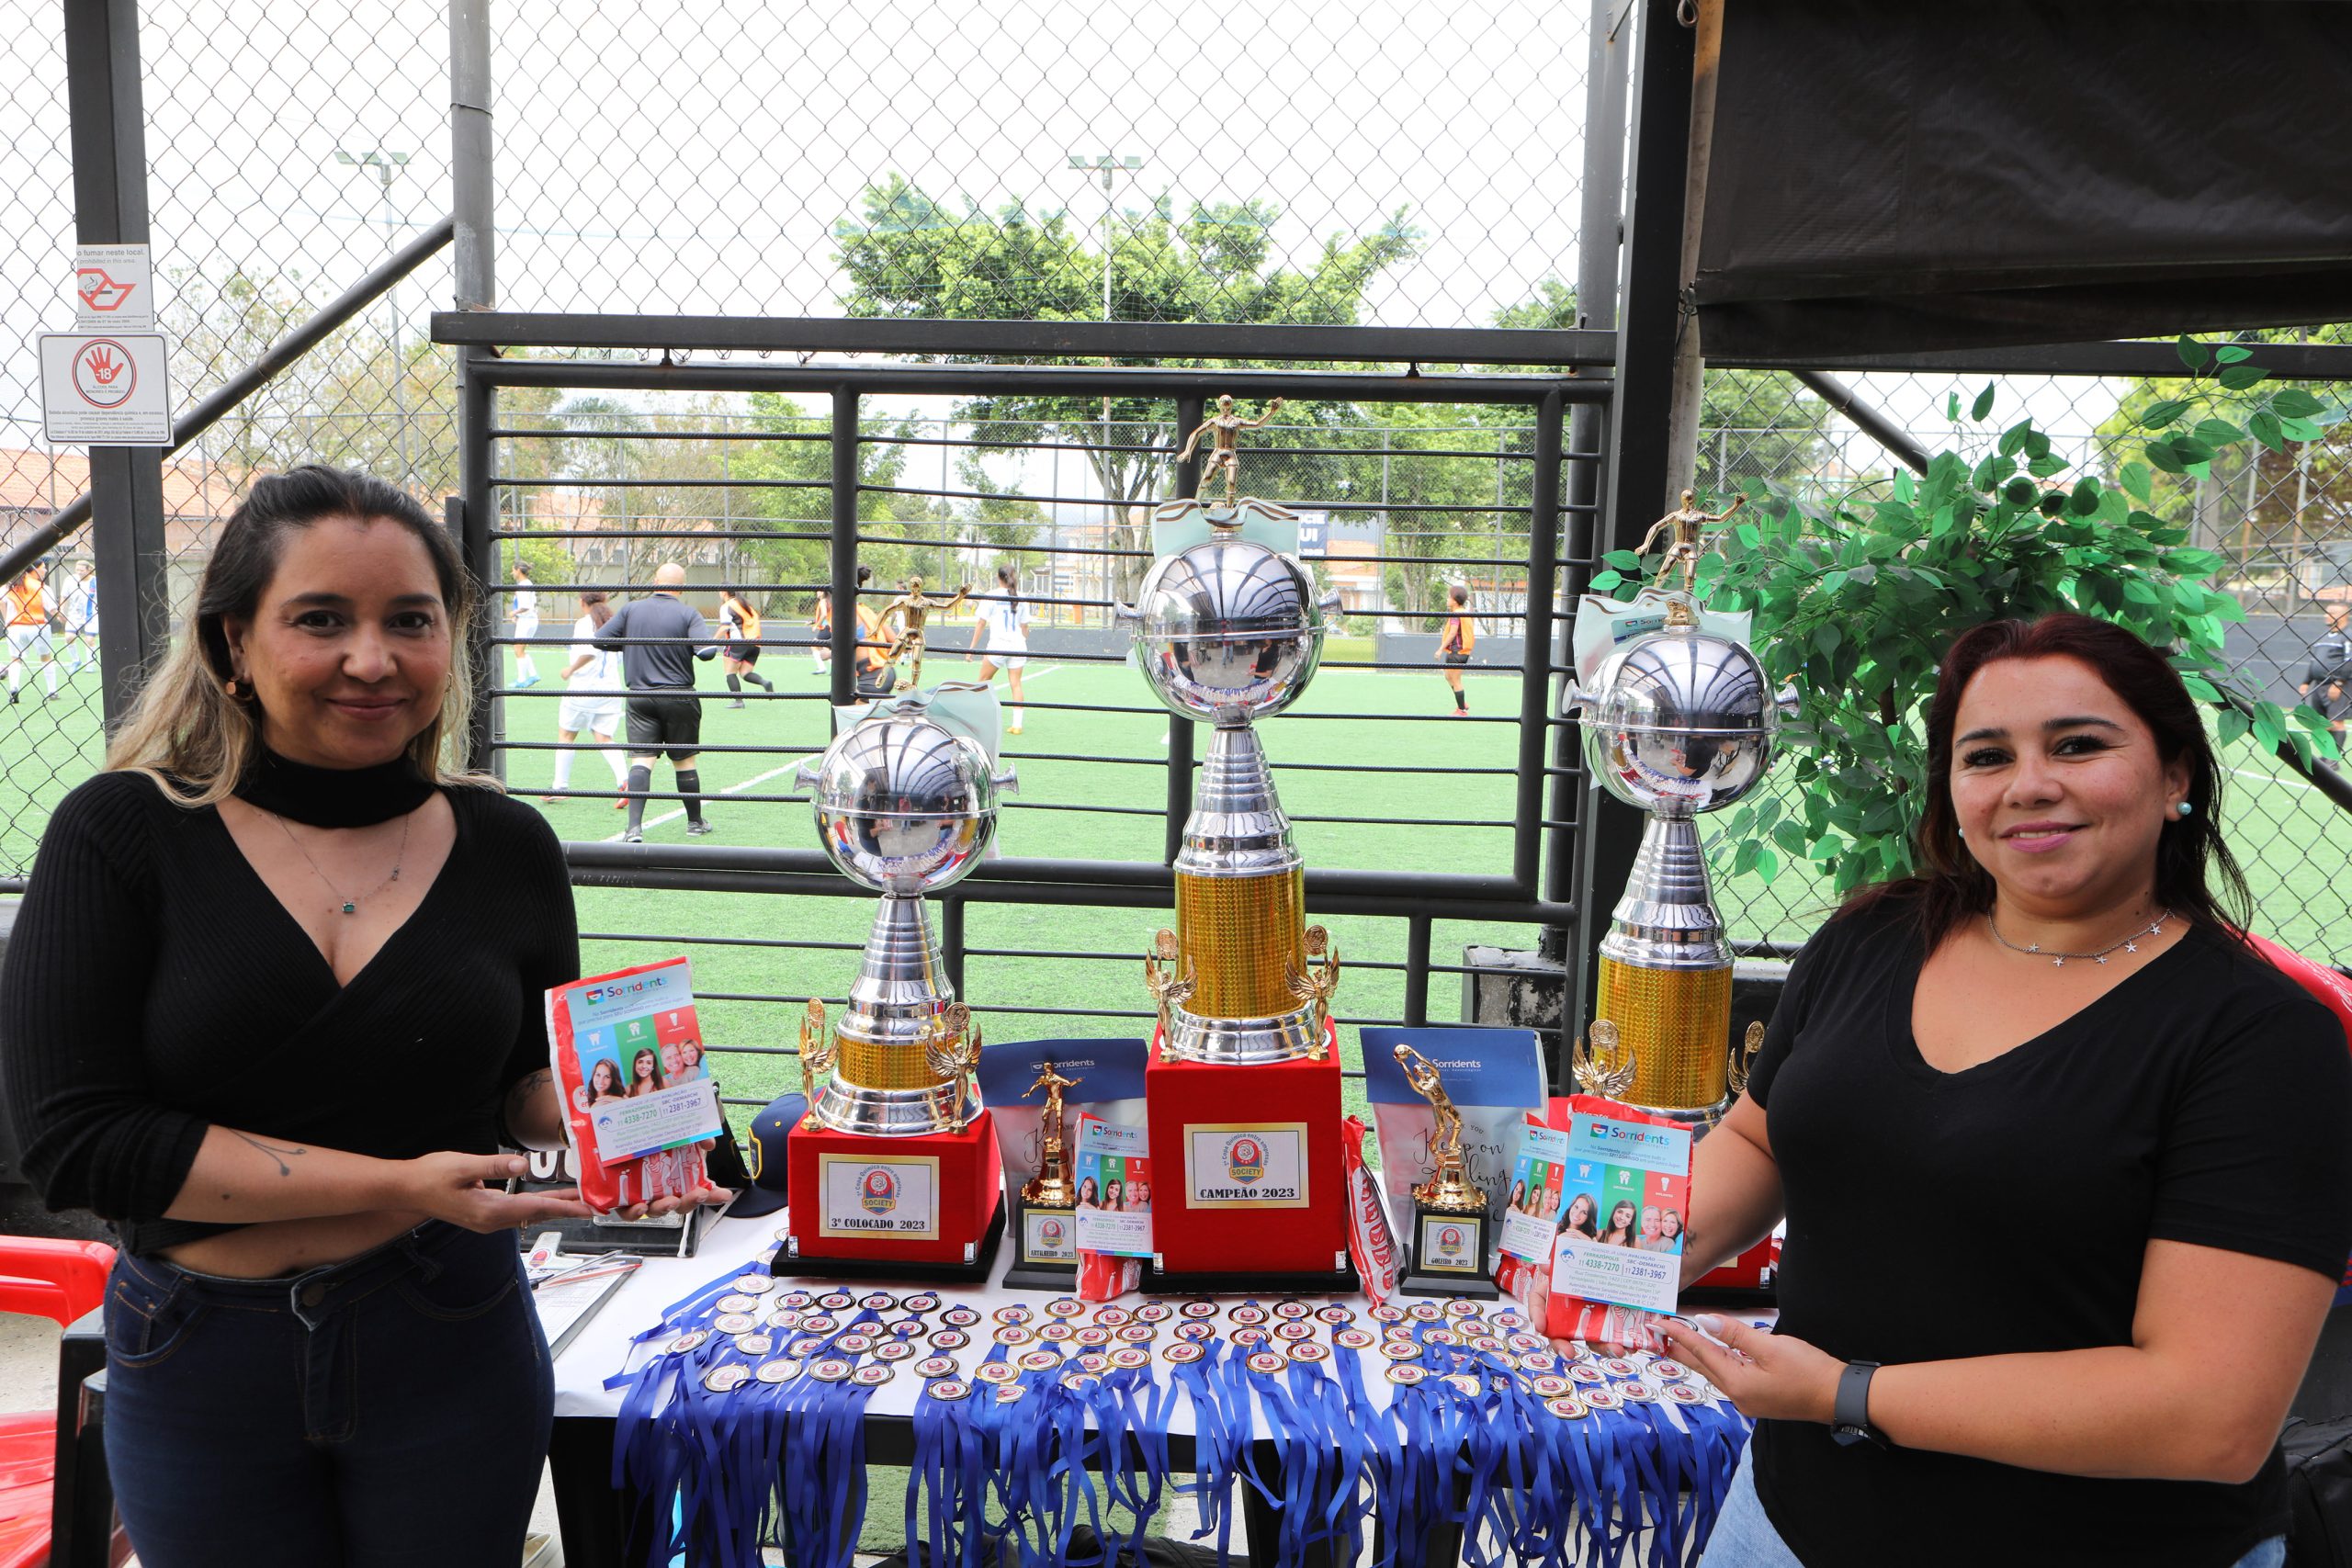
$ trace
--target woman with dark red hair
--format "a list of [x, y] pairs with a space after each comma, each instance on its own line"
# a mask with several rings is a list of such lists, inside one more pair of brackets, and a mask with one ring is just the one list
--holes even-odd
[[1775, 1331], [1713, 1322], [1669, 1330], [1673, 1352], [1711, 1376], [1758, 1426], [1708, 1551], [1706, 1564], [2161, 1562], [2187, 1567], [2279, 1563], [2290, 1511], [2277, 1438], [2352, 1245], [2352, 1061], [2335, 1017], [2247, 946], [2245, 886], [2215, 826], [2221, 781], [2199, 712], [2165, 658], [2123, 629], [2076, 615], [1971, 630], [1948, 651], [1931, 706], [1917, 875], [1855, 895], [1800, 953], [1744, 1097], [1696, 1151], [1682, 1275], [1689, 1282], [1788, 1220]]

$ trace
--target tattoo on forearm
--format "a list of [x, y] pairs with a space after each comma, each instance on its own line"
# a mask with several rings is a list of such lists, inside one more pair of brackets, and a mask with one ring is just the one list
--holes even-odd
[[552, 1080], [551, 1069], [539, 1069], [518, 1080], [510, 1090], [505, 1104], [506, 1116], [510, 1126], [526, 1110], [534, 1098], [549, 1086]]
[[308, 1150], [300, 1146], [284, 1146], [273, 1145], [241, 1132], [231, 1130], [232, 1134], [277, 1161], [279, 1174], [283, 1177], [290, 1177], [291, 1170], [287, 1159], [306, 1154]]

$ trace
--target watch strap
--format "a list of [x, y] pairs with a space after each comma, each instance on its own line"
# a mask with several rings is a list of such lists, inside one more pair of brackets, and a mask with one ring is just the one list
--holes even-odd
[[1831, 1430], [1833, 1438], [1843, 1446], [1867, 1440], [1884, 1447], [1884, 1438], [1868, 1423], [1868, 1401], [1871, 1381], [1880, 1363], [1852, 1360], [1841, 1371], [1834, 1397]]

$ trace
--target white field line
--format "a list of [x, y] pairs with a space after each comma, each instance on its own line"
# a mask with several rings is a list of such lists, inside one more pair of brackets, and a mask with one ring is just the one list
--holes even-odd
[[[780, 775], [797, 770], [800, 764], [799, 759], [716, 792], [722, 796], [742, 793]], [[648, 830], [683, 818], [685, 814], [682, 805], [642, 822], [642, 828]], [[1053, 672], [1055, 666], [1045, 670], [1024, 670], [1024, 685]], [[625, 829], [607, 836], [604, 842], [621, 842], [627, 833]], [[674, 789], [674, 769], [672, 784]], [[712, 798], [707, 792], [705, 799]], [[626, 750], [625, 742], [620, 749]]]

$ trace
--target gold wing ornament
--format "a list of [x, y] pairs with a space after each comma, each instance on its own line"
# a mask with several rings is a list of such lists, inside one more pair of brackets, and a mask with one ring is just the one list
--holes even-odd
[[967, 1079], [977, 1065], [982, 1043], [980, 1028], [971, 1022], [967, 1005], [958, 1002], [949, 1004], [936, 1018], [923, 1045], [926, 1063], [933, 1072], [953, 1081], [956, 1092], [949, 1131], [960, 1136], [967, 1126], [969, 1099]]
[[1287, 983], [1294, 998], [1303, 1003], [1311, 1002], [1315, 1010], [1314, 1034], [1308, 1055], [1313, 1060], [1322, 1060], [1327, 1053], [1326, 1042], [1329, 1030], [1329, 1002], [1338, 985], [1340, 970], [1339, 953], [1325, 927], [1311, 924], [1303, 934], [1306, 957], [1323, 959], [1320, 967], [1292, 974]]
[[799, 1060], [805, 1097], [812, 1113], [818, 1094], [819, 1080], [830, 1075], [838, 1054], [838, 1042], [828, 1038], [826, 1009], [820, 999], [812, 998], [808, 1000], [799, 1036]]
[[1193, 995], [1197, 983], [1190, 960], [1183, 960], [1179, 973], [1180, 953], [1178, 940], [1173, 931], [1163, 927], [1156, 933], [1153, 949], [1145, 959], [1145, 986], [1158, 1007], [1158, 1027], [1163, 1042], [1171, 1038], [1170, 1010], [1180, 1006]]
[[1616, 1100], [1633, 1085], [1638, 1068], [1631, 1047], [1622, 1043], [1618, 1027], [1613, 1021], [1597, 1019], [1591, 1024], [1587, 1040], [1579, 1041], [1573, 1055], [1572, 1072], [1576, 1083], [1585, 1093]]
[[1728, 1087], [1731, 1097], [1736, 1100], [1745, 1092], [1752, 1065], [1763, 1043], [1767, 1027], [1762, 1021], [1751, 1021], [1746, 1030], [1742, 1046], [1734, 1055], [1730, 1068]]

